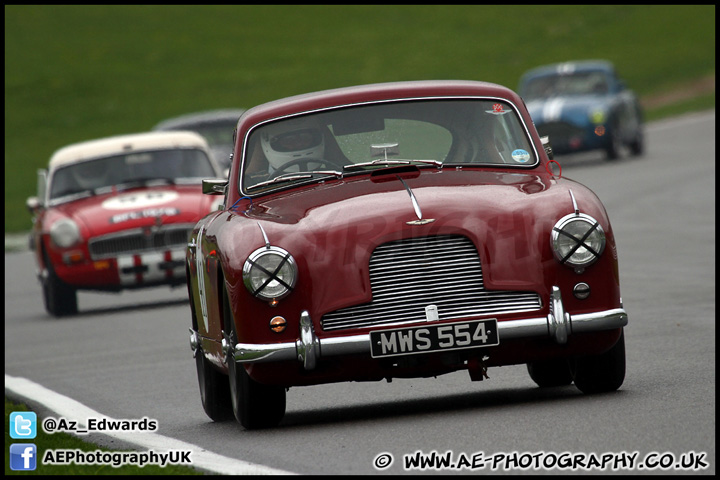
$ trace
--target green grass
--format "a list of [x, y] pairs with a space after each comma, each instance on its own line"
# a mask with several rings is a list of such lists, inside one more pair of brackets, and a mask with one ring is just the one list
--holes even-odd
[[663, 105], [646, 112], [646, 121], [651, 121], [686, 113], [714, 108], [715, 104], [715, 93], [710, 94], [705, 94], [696, 96], [688, 100], [684, 100], [674, 103]]
[[[335, 87], [387, 81], [429, 79], [473, 79], [489, 81], [516, 88], [519, 77], [526, 69], [550, 62], [599, 57], [613, 61], [629, 86], [643, 96], [672, 90], [690, 80], [715, 73], [715, 5], [681, 6], [584, 5], [572, 6], [313, 5], [309, 6], [252, 5], [174, 6], [142, 5], [75, 6], [5, 5], [5, 232], [28, 231], [31, 224], [24, 200], [35, 193], [37, 169], [45, 167], [52, 152], [68, 143], [117, 134], [148, 130], [160, 120], [183, 113], [214, 108], [247, 107], [289, 95]], [[691, 105], [685, 102], [667, 112], [672, 114]], [[714, 108], [714, 95], [699, 106]]]
[[[12, 475], [198, 475], [202, 473], [189, 467], [170, 465], [163, 467], [155, 465], [147, 465], [142, 467], [127, 465], [116, 467], [109, 465], [44, 465], [41, 460], [47, 450], [81, 450], [85, 452], [94, 452], [98, 450], [97, 446], [65, 433], [46, 434], [40, 426], [37, 427], [37, 437], [32, 440], [11, 439], [9, 432], [9, 417], [11, 412], [33, 411], [25, 405], [13, 402], [5, 398], [5, 423], [6, 427], [5, 438], [5, 475]], [[33, 471], [15, 471], [10, 469], [10, 459], [9, 455], [10, 447], [14, 443], [32, 443], [37, 445], [38, 454], [37, 468]], [[99, 448], [104, 452], [140, 452], [140, 450], [110, 450], [106, 448]], [[38, 414], [38, 426], [41, 422], [41, 418]]]

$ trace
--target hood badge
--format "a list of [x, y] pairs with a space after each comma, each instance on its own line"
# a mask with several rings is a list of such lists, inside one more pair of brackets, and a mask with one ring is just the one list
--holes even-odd
[[406, 224], [411, 225], [417, 226], [418, 225], [423, 225], [434, 222], [436, 220], [434, 219], [417, 219], [419, 220], [415, 220], [406, 222]]
[[434, 222], [436, 219], [423, 219], [422, 213], [420, 207], [414, 194], [410, 188], [404, 180], [400, 176], [396, 176], [401, 182], [404, 186], [410, 197], [415, 213], [418, 218], [418, 220], [409, 221], [405, 224], [412, 225], [423, 225]]

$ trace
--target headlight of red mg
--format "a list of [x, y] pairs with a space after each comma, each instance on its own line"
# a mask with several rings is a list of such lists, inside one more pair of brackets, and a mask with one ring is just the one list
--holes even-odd
[[78, 225], [72, 220], [68, 218], [63, 218], [53, 223], [53, 224], [50, 228], [50, 237], [52, 241], [57, 247], [64, 248], [70, 247], [78, 243], [81, 239], [80, 231]]

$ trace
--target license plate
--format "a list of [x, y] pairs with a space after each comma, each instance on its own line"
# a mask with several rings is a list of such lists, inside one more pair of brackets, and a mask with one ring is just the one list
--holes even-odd
[[490, 346], [499, 344], [496, 319], [489, 319], [402, 328], [374, 331], [370, 332], [371, 354], [373, 358], [434, 352], [473, 348]]

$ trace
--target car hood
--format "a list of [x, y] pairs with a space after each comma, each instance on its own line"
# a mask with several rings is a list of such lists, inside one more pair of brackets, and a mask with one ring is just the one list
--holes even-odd
[[177, 223], [193, 224], [209, 212], [213, 198], [202, 194], [201, 185], [183, 185], [181, 186], [163, 186], [133, 189], [94, 196], [59, 205], [53, 208], [56, 212], [71, 218], [80, 225], [82, 235], [86, 239], [119, 231], [162, 224]]
[[[251, 251], [267, 242], [290, 252], [298, 262], [302, 272], [310, 276], [314, 298], [320, 298], [324, 308], [330, 310], [370, 300], [369, 262], [372, 251], [383, 243], [404, 238], [440, 235], [464, 235], [471, 239], [478, 250], [484, 269], [484, 281], [487, 288], [519, 290], [536, 290], [544, 285], [545, 265], [554, 262], [549, 245], [551, 229], [558, 219], [574, 211], [573, 196], [582, 212], [593, 216], [609, 229], [605, 213], [595, 195], [581, 184], [566, 179], [556, 180], [530, 173], [499, 173], [446, 168], [442, 171], [423, 170], [422, 174], [406, 177], [400, 175], [332, 181], [306, 189], [292, 191], [255, 202], [243, 215], [254, 221], [246, 224], [242, 240], [238, 237], [225, 239], [226, 244], [243, 245]], [[236, 261], [235, 269], [241, 269], [249, 252], [236, 251], [225, 260]], [[332, 273], [333, 278], [343, 277], [344, 283], [322, 281]], [[409, 190], [416, 200], [419, 210], [415, 209]]]
[[566, 119], [570, 119], [579, 122], [591, 122], [590, 114], [601, 112], [606, 115], [609, 103], [607, 96], [593, 95], [585, 95], [581, 96], [564, 96], [552, 97], [545, 99], [538, 99], [527, 102], [527, 107], [533, 120], [536, 124], [552, 122]]

